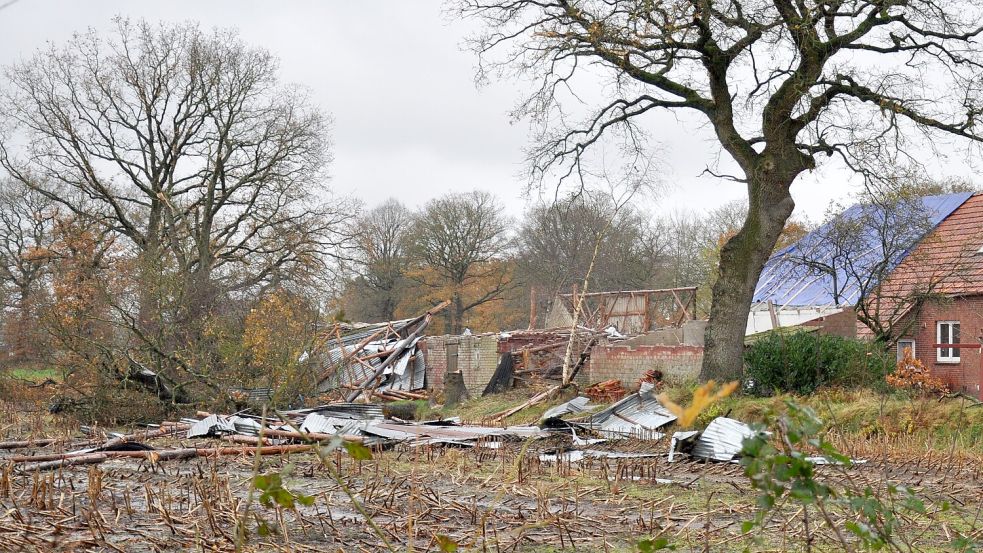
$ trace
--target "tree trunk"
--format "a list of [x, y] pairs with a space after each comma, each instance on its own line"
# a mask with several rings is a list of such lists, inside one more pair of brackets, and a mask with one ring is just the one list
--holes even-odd
[[748, 184], [749, 206], [747, 217], [741, 230], [726, 242], [720, 253], [719, 276], [713, 287], [710, 315], [706, 329], [704, 354], [700, 378], [705, 381], [711, 379], [718, 381], [740, 379], [743, 372], [744, 339], [748, 315], [754, 292], [764, 264], [771, 255], [784, 226], [795, 205], [788, 190], [792, 179], [787, 179], [788, 183], [750, 179]]
[[19, 287], [20, 298], [18, 304], [18, 311], [14, 341], [14, 357], [17, 362], [22, 362], [35, 359], [37, 352], [35, 347], [34, 336], [32, 293], [30, 284], [24, 284]]
[[463, 321], [465, 309], [463, 299], [458, 291], [454, 291], [453, 298], [452, 308], [450, 311], [452, 321], [451, 325], [450, 334], [454, 334], [457, 335], [463, 333]]

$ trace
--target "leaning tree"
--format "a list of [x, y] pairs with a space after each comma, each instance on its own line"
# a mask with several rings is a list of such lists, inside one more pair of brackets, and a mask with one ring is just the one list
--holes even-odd
[[[747, 186], [748, 210], [743, 226], [722, 248], [706, 337], [702, 378], [733, 378], [741, 373], [743, 336], [755, 284], [794, 206], [789, 186], [801, 175], [829, 158], [872, 180], [878, 176], [881, 164], [914, 161], [918, 153], [940, 148], [945, 137], [964, 139], [968, 148], [982, 139], [974, 121], [982, 108], [983, 48], [978, 43], [983, 2], [966, 0], [458, 0], [459, 14], [483, 20], [485, 30], [472, 43], [482, 62], [482, 76], [518, 73], [534, 77], [537, 85], [516, 112], [540, 124], [541, 135], [528, 154], [534, 183], [555, 175], [577, 178], [586, 154], [613, 135], [634, 148], [645, 148], [640, 121], [648, 113], [665, 110], [677, 113], [681, 121], [709, 127], [737, 168], [729, 178]], [[585, 82], [595, 82], [598, 74], [610, 77], [601, 102], [590, 103], [592, 89], [578, 95]], [[569, 97], [589, 105], [584, 118], [571, 117]]]

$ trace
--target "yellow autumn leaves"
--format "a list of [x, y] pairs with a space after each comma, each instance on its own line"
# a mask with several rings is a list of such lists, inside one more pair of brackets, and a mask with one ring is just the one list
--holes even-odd
[[689, 406], [683, 407], [674, 402], [664, 393], [658, 396], [658, 400], [672, 413], [677, 416], [677, 424], [683, 427], [690, 427], [702, 411], [715, 402], [728, 396], [734, 392], [738, 385], [738, 381], [722, 384], [718, 389], [715, 380], [709, 380], [694, 391], [692, 400]]

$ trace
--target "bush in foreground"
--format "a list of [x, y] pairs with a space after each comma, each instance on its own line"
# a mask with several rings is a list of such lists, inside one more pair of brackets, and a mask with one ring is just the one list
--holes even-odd
[[773, 332], [749, 346], [745, 353], [745, 390], [754, 395], [765, 396], [780, 392], [808, 395], [825, 386], [884, 388], [884, 377], [894, 368], [894, 357], [873, 343], [835, 336], [823, 335], [813, 332], [799, 332], [787, 333]]

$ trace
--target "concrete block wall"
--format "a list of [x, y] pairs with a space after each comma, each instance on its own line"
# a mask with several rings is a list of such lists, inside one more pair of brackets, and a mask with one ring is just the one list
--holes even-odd
[[465, 384], [472, 397], [480, 395], [487, 385], [494, 373], [498, 363], [498, 337], [494, 335], [487, 335], [483, 336], [462, 336], [459, 346], [459, 354], [458, 369], [463, 372]]
[[703, 347], [682, 345], [631, 345], [596, 345], [591, 352], [588, 382], [593, 383], [614, 379], [621, 381], [622, 385], [629, 389], [637, 388], [639, 379], [649, 370], [654, 369], [661, 371], [666, 379], [672, 381], [692, 380], [698, 377], [703, 357]]
[[[427, 387], [433, 389], [443, 389], [444, 377], [450, 368], [463, 372], [466, 388], [472, 396], [480, 395], [493, 375], [498, 363], [498, 335], [462, 336], [446, 336], [429, 336], [422, 340], [426, 353]], [[456, 355], [455, 359], [449, 358]]]

